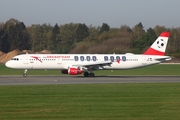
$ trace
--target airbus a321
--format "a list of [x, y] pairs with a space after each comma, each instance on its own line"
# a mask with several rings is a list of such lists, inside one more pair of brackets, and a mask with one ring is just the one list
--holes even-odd
[[152, 65], [171, 60], [171, 56], [165, 56], [165, 51], [167, 46], [168, 40], [170, 33], [168, 32], [162, 32], [160, 35], [150, 47], [149, 49], [142, 54], [134, 54], [130, 53], [122, 54], [26, 54], [18, 55], [14, 57], [10, 60], [5, 63], [6, 66], [10, 68], [19, 69], [24, 69], [24, 73], [23, 76], [26, 77], [27, 75], [27, 70], [30, 69], [56, 69], [61, 70], [61, 73], [64, 74], [74, 75], [78, 75], [83, 73], [85, 77], [91, 76], [95, 76], [95, 75], [92, 70], [110, 70], [125, 69], [129, 69], [147, 66]]

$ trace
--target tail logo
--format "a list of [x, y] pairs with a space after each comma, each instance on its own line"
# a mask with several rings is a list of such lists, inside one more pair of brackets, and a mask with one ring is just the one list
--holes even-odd
[[162, 32], [160, 35], [155, 41], [149, 48], [148, 50], [143, 53], [146, 55], [160, 55], [164, 56], [168, 41], [168, 40], [170, 34], [170, 32]]
[[157, 44], [158, 48], [160, 48], [164, 47], [164, 43], [165, 44], [163, 39], [159, 40], [158, 39]]

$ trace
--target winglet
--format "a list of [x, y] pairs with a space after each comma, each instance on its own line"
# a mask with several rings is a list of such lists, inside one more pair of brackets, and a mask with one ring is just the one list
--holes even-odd
[[147, 51], [142, 54], [147, 55], [160, 55], [164, 56], [168, 41], [169, 35], [170, 37], [170, 32], [162, 32], [160, 35], [151, 46]]

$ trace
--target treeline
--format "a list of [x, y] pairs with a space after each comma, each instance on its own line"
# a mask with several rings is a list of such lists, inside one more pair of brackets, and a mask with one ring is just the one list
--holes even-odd
[[4, 23], [0, 23], [0, 50], [6, 53], [15, 49], [24, 50], [30, 50], [33, 52], [44, 50], [48, 50], [52, 53], [94, 53], [125, 53], [129, 52], [136, 53], [141, 53], [145, 51], [154, 41], [158, 37], [161, 32], [166, 31], [170, 31], [171, 33], [167, 49], [167, 54], [172, 55], [176, 57], [180, 56], [180, 27], [174, 28], [168, 28], [164, 26], [160, 26], [158, 25], [153, 28], [151, 28], [144, 30], [143, 24], [140, 22], [132, 28], [126, 25], [123, 25], [118, 28], [111, 28], [107, 23], [103, 23], [102, 26], [91, 26], [93, 25], [87, 26], [86, 24], [78, 23], [70, 23], [62, 25], [55, 24], [53, 27], [49, 24], [34, 24], [30, 26], [26, 27], [23, 22], [21, 22], [15, 19], [10, 19]]

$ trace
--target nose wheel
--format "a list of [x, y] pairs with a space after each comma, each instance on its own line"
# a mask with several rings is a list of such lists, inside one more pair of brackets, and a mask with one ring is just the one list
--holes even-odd
[[25, 69], [24, 72], [23, 77], [27, 77], [27, 69]]

